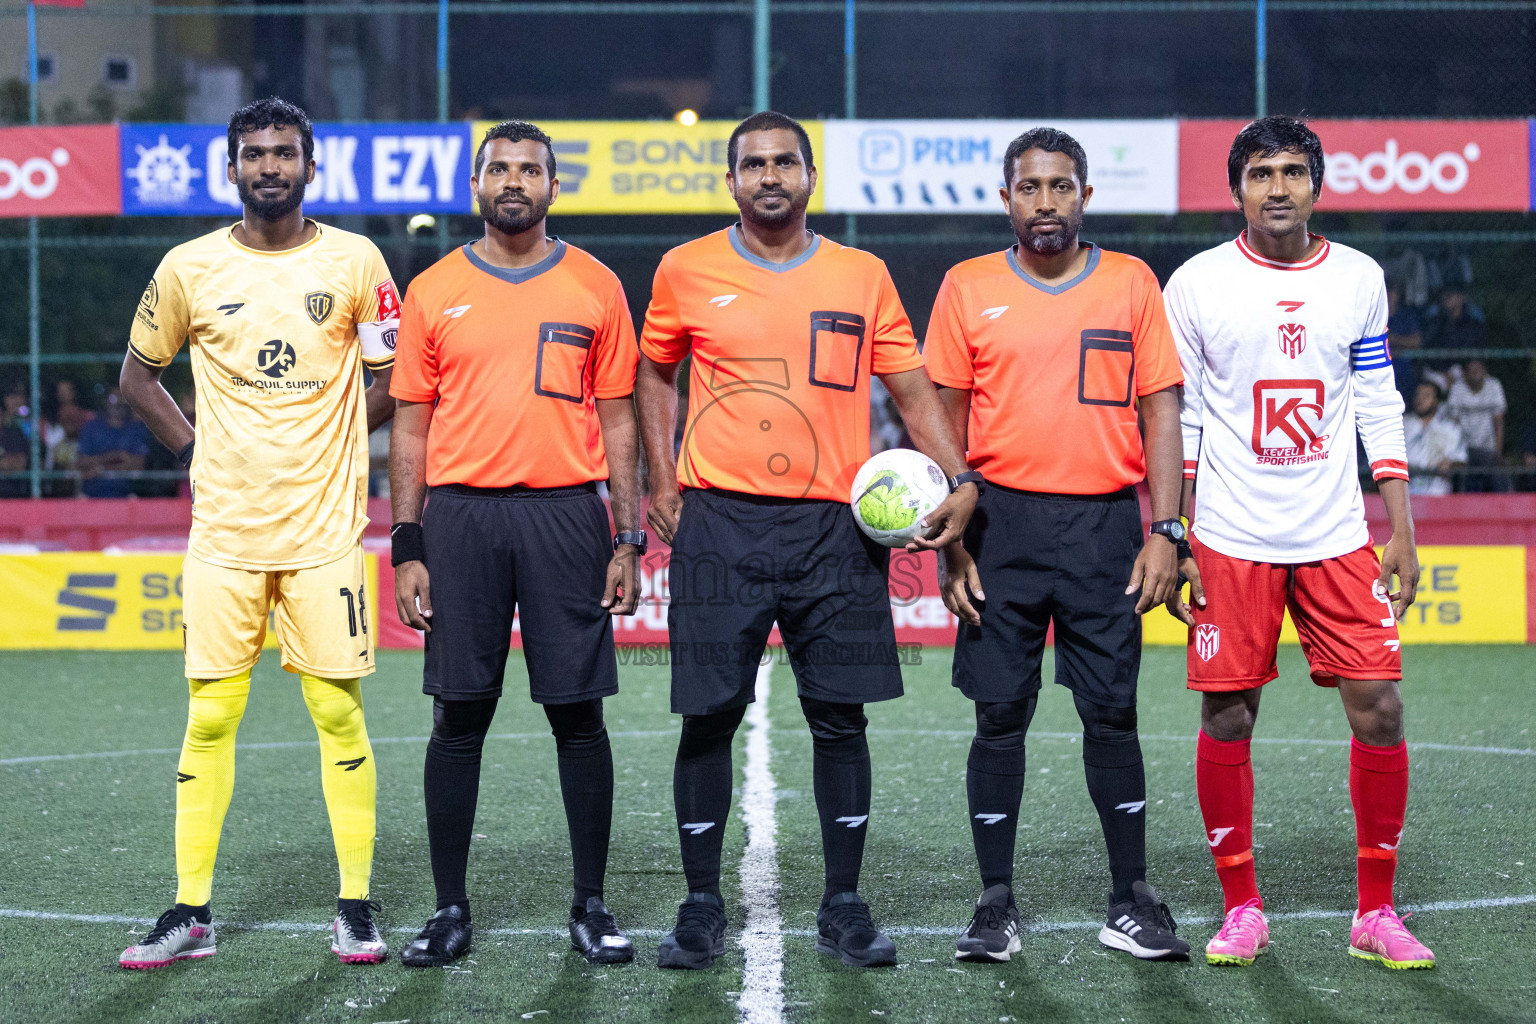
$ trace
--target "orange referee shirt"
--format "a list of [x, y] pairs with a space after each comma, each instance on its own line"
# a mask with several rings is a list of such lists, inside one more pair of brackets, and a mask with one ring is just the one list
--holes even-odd
[[558, 239], [554, 252], [533, 267], [513, 271], [493, 266], [474, 254], [467, 245], [449, 254], [414, 279], [405, 297], [389, 393], [402, 401], [437, 403], [428, 434], [426, 480], [429, 485], [458, 484], [487, 488], [572, 486], [609, 477], [594, 399], [624, 398], [632, 393], [639, 353], [621, 282], [609, 269], [587, 253]]
[[734, 226], [670, 250], [659, 265], [639, 347], [657, 363], [677, 363], [692, 351], [688, 413], [678, 463], [678, 482], [689, 487], [712, 487], [762, 495], [848, 502], [855, 472], [869, 457], [870, 375], [909, 371], [922, 365], [911, 326], [884, 263], [871, 254], [816, 236], [804, 254], [782, 265], [759, 258], [745, 249]]
[[1087, 266], [1075, 279], [1050, 287], [1028, 276], [1011, 249], [961, 262], [948, 272], [937, 297], [923, 349], [929, 376], [939, 385], [972, 391], [968, 427], [968, 463], [989, 481], [1020, 490], [1070, 494], [1109, 494], [1144, 479], [1145, 461], [1135, 399], [1184, 382], [1156, 276], [1139, 258], [1091, 247]]

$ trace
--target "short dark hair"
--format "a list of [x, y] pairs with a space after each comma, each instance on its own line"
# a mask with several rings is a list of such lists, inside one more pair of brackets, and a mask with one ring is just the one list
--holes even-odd
[[1039, 149], [1046, 152], [1065, 153], [1071, 160], [1080, 186], [1087, 184], [1088, 165], [1085, 152], [1080, 144], [1070, 135], [1058, 129], [1047, 127], [1038, 127], [1025, 132], [1010, 142], [1004, 156], [1003, 168], [1005, 185], [1011, 187], [1017, 160], [1025, 152], [1031, 149]]
[[1320, 194], [1324, 177], [1324, 154], [1320, 139], [1301, 118], [1285, 115], [1270, 115], [1249, 123], [1235, 137], [1229, 152], [1228, 163], [1229, 188], [1234, 191], [1239, 189], [1243, 168], [1248, 161], [1255, 158], [1270, 158], [1282, 152], [1292, 151], [1306, 155], [1314, 195]]
[[301, 136], [303, 157], [306, 162], [313, 159], [313, 131], [311, 122], [306, 112], [296, 105], [277, 97], [271, 97], [246, 104], [234, 112], [229, 119], [227, 131], [229, 163], [233, 164], [237, 160], [240, 138], [244, 134], [268, 128], [297, 128]]
[[533, 141], [544, 144], [548, 153], [547, 166], [550, 178], [556, 177], [556, 159], [554, 154], [552, 141], [548, 135], [534, 124], [520, 120], [505, 120], [491, 127], [481, 141], [476, 153], [474, 165], [474, 175], [478, 177], [483, 167], [485, 150], [490, 141], [500, 139], [512, 142]]
[[790, 130], [796, 135], [803, 159], [808, 166], [814, 167], [814, 157], [809, 137], [803, 126], [796, 120], [776, 111], [761, 111], [750, 116], [738, 124], [729, 137], [727, 155], [730, 171], [735, 172], [738, 150], [738, 139], [748, 132], [771, 130]]

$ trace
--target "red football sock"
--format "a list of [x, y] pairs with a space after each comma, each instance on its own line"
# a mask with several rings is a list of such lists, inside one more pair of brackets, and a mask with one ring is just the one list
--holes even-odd
[[1197, 742], [1196, 782], [1198, 798], [1224, 896], [1226, 912], [1259, 896], [1252, 850], [1254, 785], [1249, 740], [1227, 742], [1215, 740], [1201, 730]]
[[1355, 816], [1357, 841], [1358, 912], [1363, 914], [1393, 903], [1393, 883], [1397, 861], [1397, 850], [1403, 830], [1408, 789], [1409, 765], [1405, 741], [1391, 747], [1367, 746], [1354, 738], [1351, 744], [1349, 786]]

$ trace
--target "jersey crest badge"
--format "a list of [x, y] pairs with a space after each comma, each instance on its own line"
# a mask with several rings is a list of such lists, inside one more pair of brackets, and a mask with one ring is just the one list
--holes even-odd
[[1292, 323], [1279, 325], [1279, 347], [1282, 352], [1294, 360], [1306, 349], [1306, 330], [1305, 325]]
[[1194, 637], [1196, 652], [1204, 662], [1208, 662], [1218, 653], [1220, 646], [1219, 626], [1212, 624], [1206, 623], [1196, 626]]
[[310, 319], [317, 325], [323, 324], [331, 313], [334, 307], [334, 299], [331, 293], [317, 291], [308, 293], [305, 297], [305, 308]]

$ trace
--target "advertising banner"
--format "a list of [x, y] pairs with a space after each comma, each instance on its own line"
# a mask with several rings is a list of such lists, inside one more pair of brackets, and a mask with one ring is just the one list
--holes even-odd
[[[323, 215], [435, 212], [466, 212], [473, 205], [469, 187], [472, 154], [468, 124], [403, 123], [351, 124], [315, 124], [314, 129], [315, 180], [306, 187], [305, 212]], [[223, 125], [138, 124], [121, 127], [121, 193], [123, 213], [142, 215], [201, 215], [238, 213], [241, 206], [236, 187], [227, 179], [228, 151], [226, 129]]]
[[[1002, 213], [1003, 158], [1010, 141], [1042, 121], [980, 120], [825, 121], [826, 154], [822, 182], [828, 212], [865, 213]], [[1173, 213], [1178, 203], [1178, 122], [1171, 120], [1068, 120], [1048, 122], [1078, 139], [1087, 154], [1089, 184], [1094, 187], [1088, 213]]]
[[[539, 125], [553, 140], [561, 191], [554, 210], [560, 214], [634, 214], [737, 213], [737, 208], [725, 184], [728, 139], [737, 121], [700, 121], [690, 127], [669, 121], [540, 121]], [[802, 121], [818, 164], [822, 164], [822, 122]], [[485, 133], [495, 122], [485, 121], [472, 124], [471, 160]], [[808, 209], [813, 213], [824, 212], [827, 183], [823, 180]]]
[[[1455, 121], [1319, 120], [1308, 122], [1323, 142], [1325, 157], [1324, 189], [1317, 208], [1321, 211], [1521, 211], [1531, 209], [1531, 135], [1528, 121]], [[1179, 210], [1184, 211], [1225, 211], [1233, 209], [1227, 179], [1227, 158], [1233, 138], [1246, 122], [1236, 121], [1183, 121], [1179, 127]]]
[[[11, 597], [5, 630], [0, 631], [0, 649], [179, 650], [183, 648], [182, 556], [178, 554], [114, 555], [90, 552], [0, 556], [0, 578]], [[368, 601], [370, 627], [377, 637], [378, 601]], [[276, 647], [275, 631], [269, 613], [266, 647]], [[377, 556], [367, 554], [368, 578], [376, 578]]]
[[[1418, 548], [1421, 571], [1416, 600], [1397, 627], [1403, 644], [1525, 643], [1527, 639], [1527, 547], [1489, 545], [1485, 546], [1422, 546]], [[1188, 629], [1161, 609], [1144, 616], [1144, 643], [1182, 646], [1187, 643]], [[1282, 626], [1281, 642], [1294, 645], [1299, 640], [1288, 613]]]
[[0, 218], [114, 215], [122, 212], [121, 191], [118, 183], [119, 153], [118, 148], [119, 128], [115, 125], [0, 127]]

